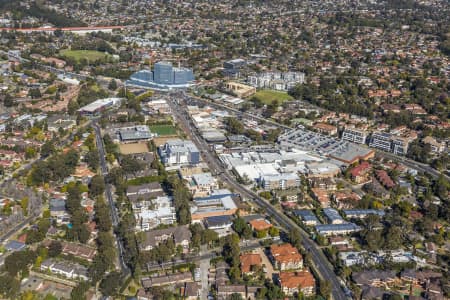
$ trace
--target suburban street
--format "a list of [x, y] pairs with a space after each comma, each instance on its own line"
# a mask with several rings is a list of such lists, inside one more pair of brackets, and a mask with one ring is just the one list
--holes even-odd
[[203, 155], [203, 158], [213, 172], [217, 174], [220, 178], [243, 197], [253, 201], [258, 206], [265, 209], [267, 213], [273, 217], [287, 232], [291, 231], [295, 229], [299, 231], [302, 237], [302, 243], [304, 248], [311, 253], [311, 256], [314, 263], [313, 267], [321, 277], [322, 279], [331, 283], [333, 299], [338, 300], [347, 299], [342, 289], [338, 278], [334, 272], [333, 268], [323, 253], [309, 237], [307, 233], [285, 215], [277, 210], [269, 203], [261, 198], [253, 192], [246, 189], [236, 182], [233, 176], [227, 172], [213, 154], [208, 145], [199, 135], [197, 130], [194, 126], [192, 122], [180, 103], [175, 103], [174, 101], [169, 101], [173, 113], [180, 125], [191, 138]]
[[[103, 141], [99, 125], [96, 123], [94, 121], [92, 125], [95, 131], [97, 148], [99, 153], [101, 170], [103, 176], [105, 177], [108, 173], [108, 169], [106, 161], [106, 154], [104, 148]], [[105, 182], [105, 194], [107, 202], [110, 207], [111, 218], [113, 227], [117, 227], [120, 221], [118, 215], [117, 209], [114, 203], [114, 198], [113, 200], [111, 185]], [[118, 252], [118, 257], [121, 270], [124, 277], [128, 276], [130, 274], [130, 270], [124, 260], [124, 249], [122, 241], [118, 235], [114, 234], [115, 235]]]

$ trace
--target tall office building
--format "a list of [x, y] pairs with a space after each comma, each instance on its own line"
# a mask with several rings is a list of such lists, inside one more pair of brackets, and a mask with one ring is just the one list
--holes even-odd
[[173, 82], [173, 68], [171, 63], [169, 62], [162, 61], [162, 62], [155, 63], [153, 73], [154, 77], [153, 79], [155, 83], [162, 84], [172, 84]]
[[155, 63], [153, 71], [147, 70], [142, 70], [133, 74], [127, 82], [128, 85], [163, 90], [168, 90], [176, 88], [185, 88], [191, 86], [195, 78], [192, 69], [186, 68], [177, 68], [172, 66], [172, 63], [164, 61], [160, 61], [162, 62]]

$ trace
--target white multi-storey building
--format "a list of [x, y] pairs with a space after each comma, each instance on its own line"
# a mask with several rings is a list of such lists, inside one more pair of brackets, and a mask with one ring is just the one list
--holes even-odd
[[162, 162], [167, 165], [171, 166], [175, 165], [179, 165], [198, 164], [200, 161], [200, 155], [199, 151], [192, 141], [186, 140], [175, 139], [173, 140], [168, 140], [165, 145], [161, 146], [159, 149]]
[[305, 81], [305, 74], [301, 72], [267, 72], [247, 77], [249, 83], [253, 86], [259, 88], [264, 88], [278, 90], [283, 91], [287, 91], [292, 88], [297, 84], [303, 84]]
[[138, 230], [147, 231], [156, 227], [161, 224], [174, 224], [176, 220], [176, 216], [175, 209], [172, 204], [173, 201], [171, 197], [164, 196], [162, 197], [158, 197], [155, 199], [132, 202], [132, 207], [136, 222], [136, 229]]
[[366, 131], [347, 127], [343, 132], [342, 136], [342, 140], [348, 141], [359, 144], [365, 144], [367, 137], [367, 133]]

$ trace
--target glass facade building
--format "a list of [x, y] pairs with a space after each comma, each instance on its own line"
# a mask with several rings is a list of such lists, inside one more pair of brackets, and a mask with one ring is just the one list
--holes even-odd
[[133, 74], [127, 82], [127, 84], [146, 88], [151, 88], [165, 90], [175, 88], [184, 88], [190, 86], [195, 79], [192, 69], [186, 68], [179, 68], [173, 67], [171, 63], [163, 61], [161, 62], [155, 63], [153, 71], [147, 70], [142, 70]]

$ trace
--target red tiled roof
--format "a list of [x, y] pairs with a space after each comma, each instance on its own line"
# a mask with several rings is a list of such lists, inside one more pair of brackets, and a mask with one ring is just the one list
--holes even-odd
[[247, 273], [251, 271], [251, 267], [256, 265], [257, 266], [261, 266], [262, 262], [261, 256], [258, 254], [242, 254], [241, 256], [240, 254], [240, 259], [241, 269], [243, 273]]
[[257, 219], [249, 222], [253, 229], [257, 231], [261, 231], [266, 230], [274, 226], [267, 221], [263, 219]]
[[357, 177], [362, 175], [361, 174], [366, 172], [367, 171], [371, 168], [371, 164], [367, 163], [369, 162], [364, 161], [359, 165], [353, 168], [350, 172], [353, 177]]
[[308, 271], [300, 271], [298, 272], [280, 272], [279, 279], [280, 279], [280, 283], [282, 287], [286, 287], [291, 289], [300, 287], [300, 289], [311, 287], [315, 287], [315, 280], [312, 274]]
[[274, 258], [277, 262], [283, 263], [296, 262], [302, 261], [302, 255], [299, 253], [297, 249], [290, 244], [286, 243], [287, 244], [279, 245], [271, 245], [271, 253]]

